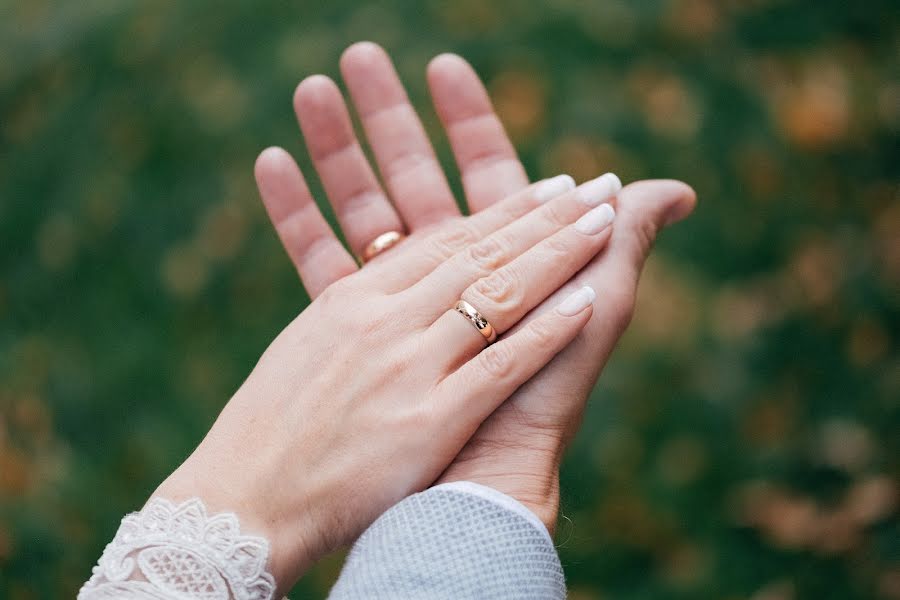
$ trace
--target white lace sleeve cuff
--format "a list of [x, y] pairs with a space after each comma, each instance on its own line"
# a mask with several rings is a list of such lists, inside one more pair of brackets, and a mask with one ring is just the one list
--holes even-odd
[[107, 545], [90, 579], [79, 592], [78, 600], [107, 600], [123, 598], [141, 600], [179, 598], [210, 600], [271, 600], [275, 590], [274, 578], [265, 570], [270, 547], [264, 538], [241, 535], [238, 519], [232, 512], [208, 516], [202, 501], [195, 498], [178, 505], [162, 498], [153, 498], [138, 512], [125, 516], [112, 542]]

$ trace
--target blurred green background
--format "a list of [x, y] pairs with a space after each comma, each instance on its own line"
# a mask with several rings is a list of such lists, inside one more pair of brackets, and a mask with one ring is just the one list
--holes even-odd
[[[284, 145], [311, 171], [292, 113], [290, 95], [301, 77], [320, 72], [336, 77], [339, 52], [355, 40], [377, 40], [392, 54], [452, 176], [456, 172], [425, 91], [424, 68], [430, 57], [445, 50], [461, 53], [481, 72], [533, 178], [568, 172], [579, 180], [610, 169], [626, 180], [671, 176], [690, 182], [699, 193], [699, 209], [689, 221], [665, 233], [647, 270], [636, 320], [602, 379], [562, 473], [564, 518], [558, 538], [573, 600], [699, 598], [782, 600], [797, 598], [900, 598], [900, 529], [898, 511], [900, 440], [900, 201], [900, 35], [895, 1], [688, 0], [287, 2], [6, 0], [0, 4], [0, 574], [0, 596], [17, 599], [73, 596], [125, 512], [138, 508], [159, 481], [191, 450], [274, 334], [308, 301], [261, 208], [252, 181], [253, 158], [267, 144]], [[323, 598], [341, 565], [334, 556], [301, 580], [293, 597]]]

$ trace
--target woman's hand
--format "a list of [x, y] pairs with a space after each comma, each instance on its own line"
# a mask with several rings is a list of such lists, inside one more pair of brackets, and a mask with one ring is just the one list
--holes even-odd
[[[619, 189], [618, 179], [608, 174], [578, 188], [565, 176], [539, 182], [473, 216], [450, 218], [430, 234], [391, 250], [365, 268], [331, 285], [276, 338], [192, 456], [156, 492], [174, 502], [197, 495], [211, 511], [236, 511], [245, 530], [264, 534], [272, 543], [271, 571], [283, 591], [307, 565], [327, 551], [349, 541], [389, 506], [436, 480], [485, 418], [577, 335], [592, 316], [593, 290], [583, 287], [524, 327], [516, 327], [522, 318], [562, 286], [607, 244], [615, 211], [606, 203]], [[299, 170], [286, 151], [271, 148], [262, 155], [257, 168], [263, 192], [272, 211], [309, 195]], [[353, 258], [331, 236], [308, 239], [303, 255], [309, 264], [351, 265]], [[474, 306], [501, 337], [489, 347], [482, 333], [453, 308], [460, 298]], [[293, 211], [287, 222], [310, 233], [328, 230], [314, 203], [309, 202], [299, 211]]]
[[[645, 181], [627, 186], [617, 197], [617, 221], [609, 247], [560, 290], [554, 301], [582, 285], [590, 285], [602, 295], [593, 318], [566, 350], [520, 389], [483, 423], [442, 477], [442, 481], [471, 480], [508, 493], [533, 510], [553, 530], [558, 506], [558, 466], [563, 450], [578, 425], [590, 390], [632, 314], [638, 276], [658, 230], [690, 214], [696, 199], [691, 188], [675, 181]], [[358, 252], [382, 229], [407, 227], [413, 240], [445, 220], [458, 219], [459, 213], [431, 146], [385, 51], [372, 43], [359, 43], [347, 49], [340, 66], [394, 204], [389, 203], [356, 140], [343, 99], [333, 82], [318, 75], [302, 82], [295, 95], [295, 107], [315, 165], [351, 247]], [[442, 55], [430, 62], [427, 76], [435, 106], [450, 140], [460, 170], [469, 207], [474, 213], [490, 207], [497, 199], [528, 186], [527, 177], [478, 77], [467, 63], [455, 55]], [[311, 297], [358, 268], [319, 215], [304, 183], [279, 176], [279, 155], [265, 152], [258, 162], [257, 175], [265, 205]], [[554, 305], [549, 301], [521, 323]], [[391, 252], [402, 252], [407, 242]]]

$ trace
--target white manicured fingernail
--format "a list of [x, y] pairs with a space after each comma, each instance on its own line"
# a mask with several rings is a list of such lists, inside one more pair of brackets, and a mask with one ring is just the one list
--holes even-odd
[[584, 204], [594, 207], [609, 199], [620, 191], [622, 187], [621, 181], [614, 173], [607, 173], [596, 178], [581, 185], [578, 190], [578, 196]]
[[575, 182], [571, 176], [564, 174], [540, 182], [535, 188], [534, 195], [537, 201], [543, 203], [575, 188]]
[[609, 226], [615, 218], [615, 212], [612, 206], [607, 203], [591, 210], [578, 219], [574, 225], [575, 229], [581, 233], [588, 235], [598, 234]]
[[596, 293], [590, 286], [585, 286], [572, 294], [561, 303], [557, 308], [558, 312], [564, 316], [573, 316], [581, 312], [593, 303], [596, 298]]

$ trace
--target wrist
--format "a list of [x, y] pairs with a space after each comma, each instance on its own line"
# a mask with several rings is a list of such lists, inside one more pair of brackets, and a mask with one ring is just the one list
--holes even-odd
[[324, 553], [318, 551], [316, 531], [308, 511], [299, 508], [295, 511], [286, 509], [272, 501], [276, 496], [270, 486], [259, 485], [251, 478], [252, 468], [240, 469], [233, 465], [228, 467], [206, 460], [202, 445], [156, 489], [152, 496], [166, 499], [177, 504], [196, 497], [202, 501], [208, 514], [233, 513], [238, 518], [241, 534], [263, 537], [270, 547], [265, 570], [274, 577], [277, 587], [275, 598], [282, 597], [300, 577]]
[[[498, 446], [495, 441], [489, 448], [473, 439], [461, 452], [436, 483], [449, 483], [457, 481], [468, 481], [492, 488], [511, 497], [534, 513], [553, 536], [556, 527], [560, 500], [559, 477], [559, 450], [532, 444], [524, 447], [519, 440], [515, 446], [505, 444]], [[497, 460], [490, 460], [495, 452]]]

